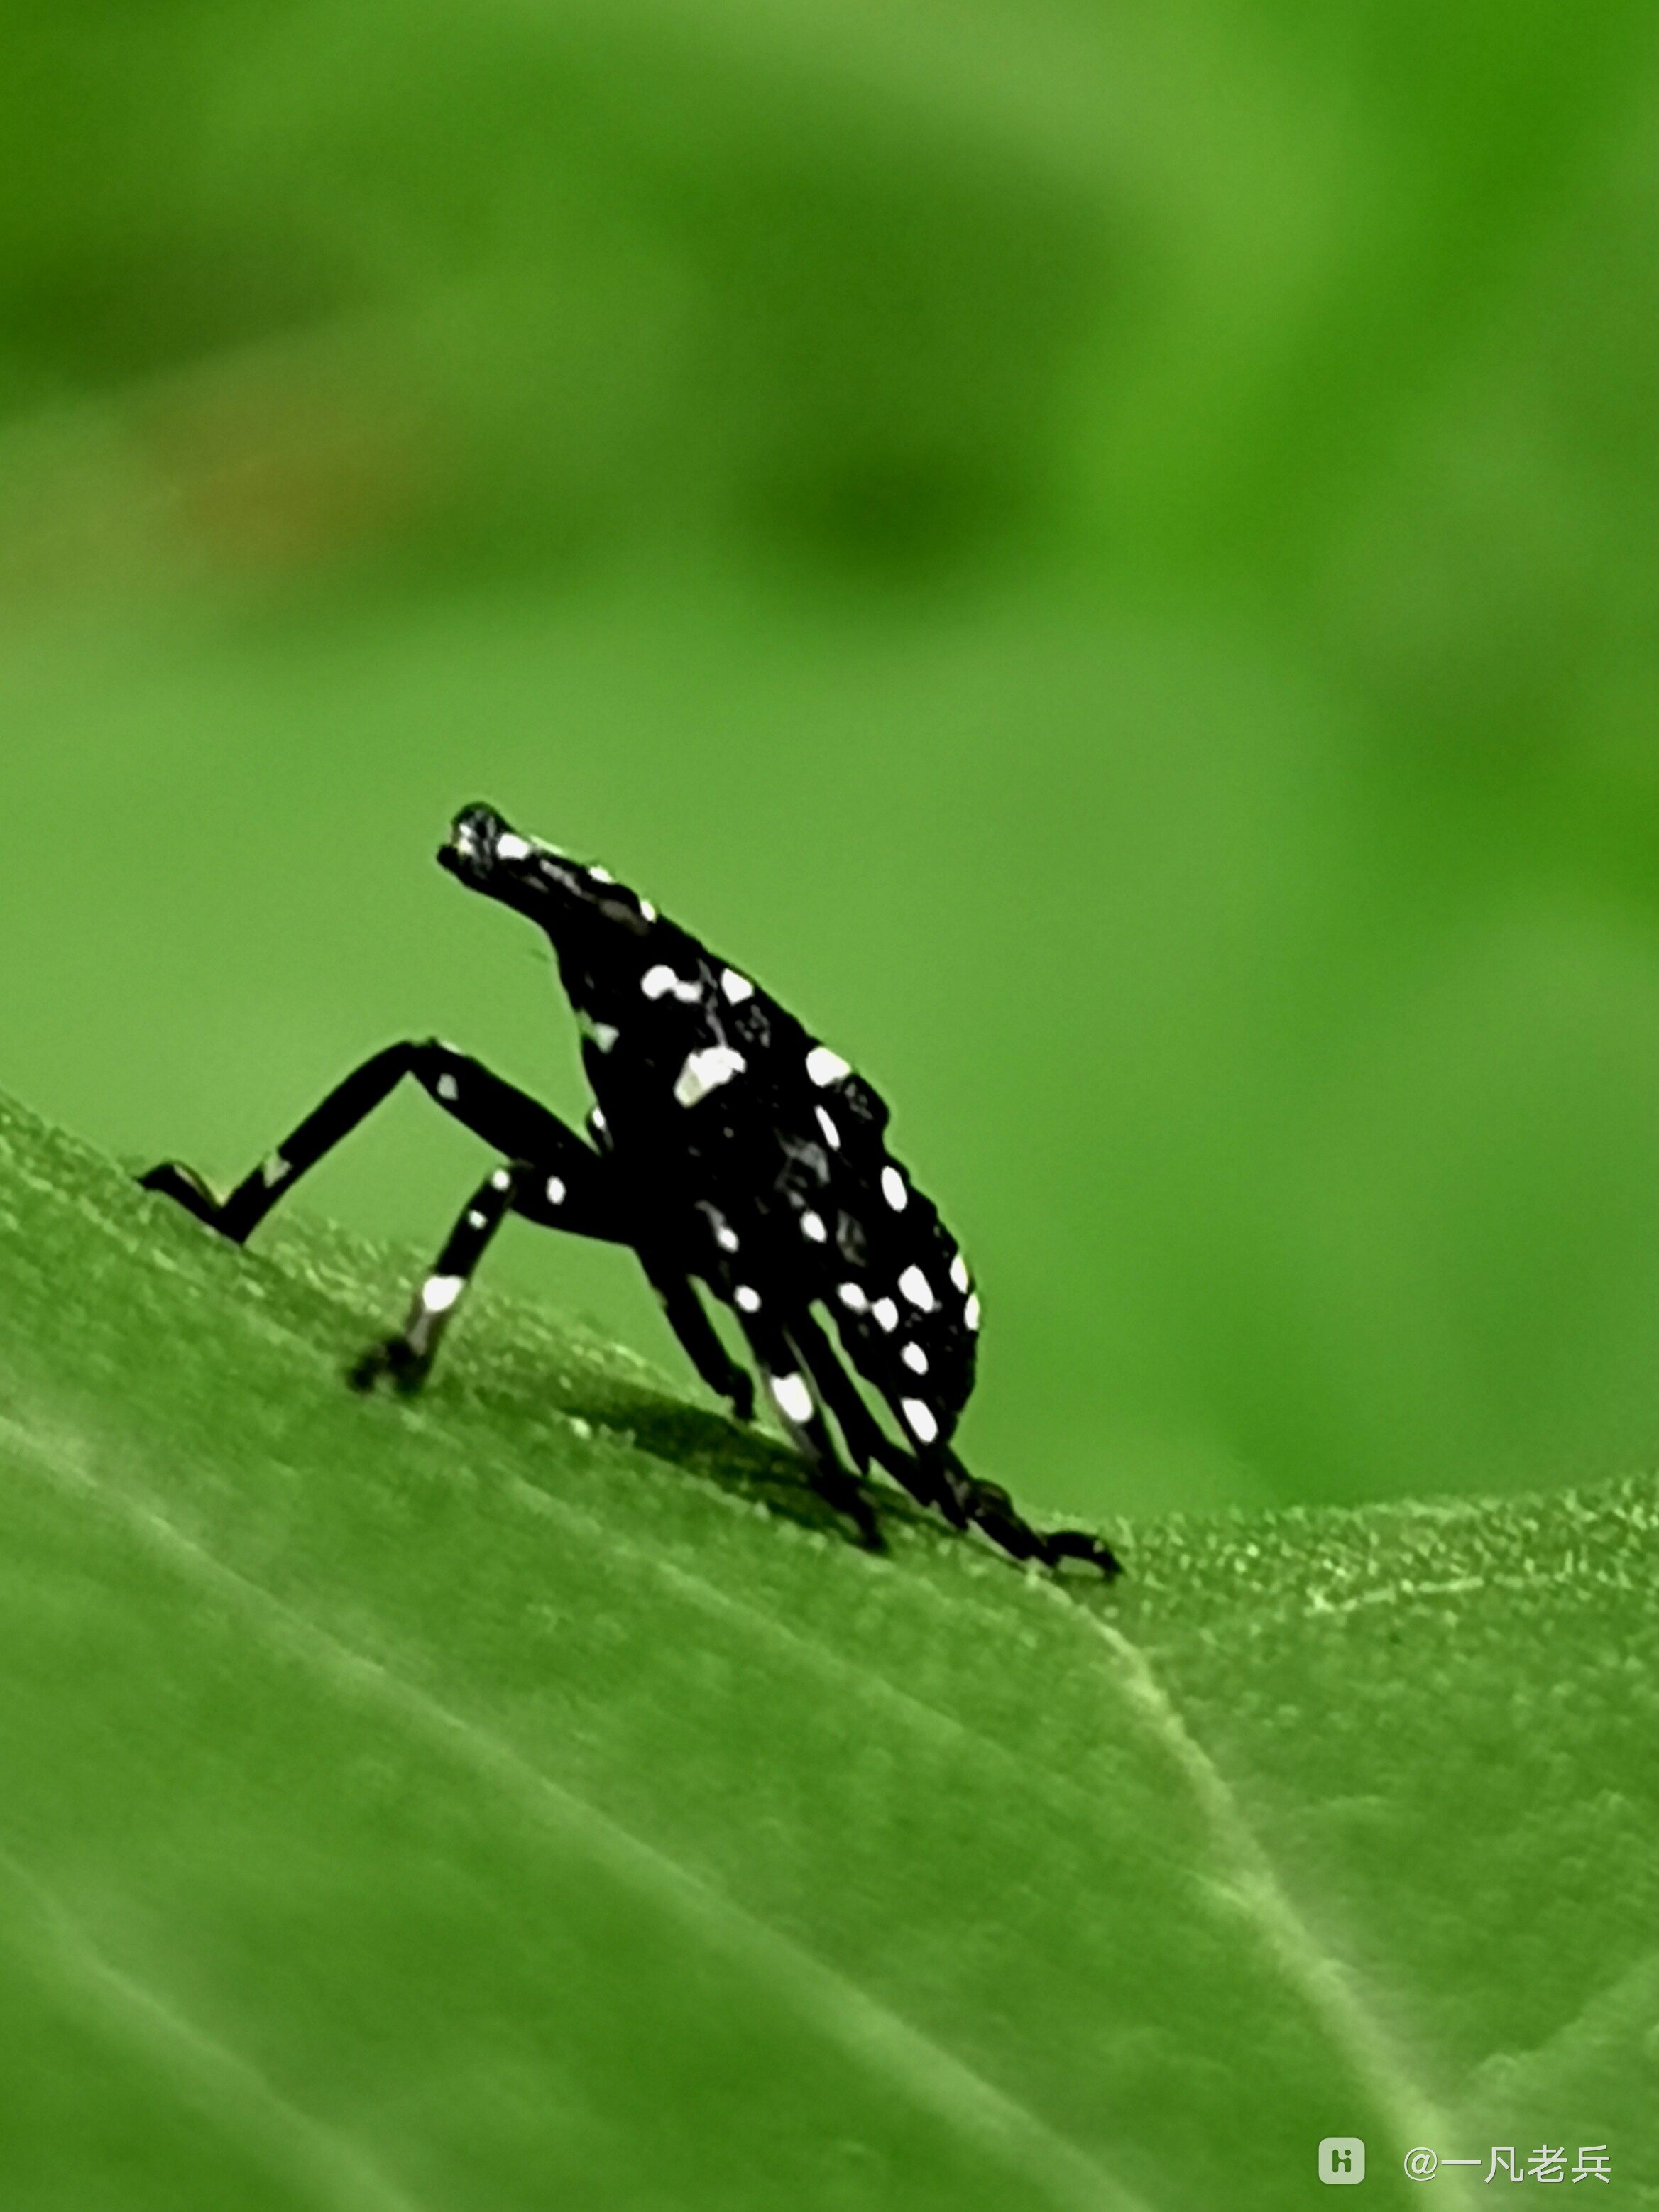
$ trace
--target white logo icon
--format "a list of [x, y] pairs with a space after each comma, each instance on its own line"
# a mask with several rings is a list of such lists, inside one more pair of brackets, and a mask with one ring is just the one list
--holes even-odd
[[1318, 2172], [1321, 2181], [1331, 2185], [1352, 2185], [1363, 2181], [1365, 2170], [1365, 2148], [1363, 2139], [1353, 2137], [1328, 2137], [1321, 2141], [1318, 2148]]

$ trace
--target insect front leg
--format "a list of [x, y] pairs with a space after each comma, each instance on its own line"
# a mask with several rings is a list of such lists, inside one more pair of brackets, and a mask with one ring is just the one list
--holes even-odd
[[[172, 1197], [200, 1220], [240, 1244], [306, 1173], [337, 1146], [408, 1076], [418, 1081], [441, 1107], [507, 1159], [536, 1162], [550, 1175], [567, 1176], [574, 1186], [582, 1181], [583, 1165], [597, 1157], [585, 1141], [545, 1108], [471, 1057], [435, 1039], [400, 1042], [373, 1055], [342, 1080], [222, 1202], [194, 1170], [173, 1162], [162, 1163], [139, 1178], [143, 1187]], [[579, 1232], [630, 1242], [626, 1227], [583, 1227]]]
[[195, 1217], [233, 1242], [240, 1244], [303, 1174], [360, 1124], [411, 1069], [415, 1046], [402, 1042], [371, 1056], [339, 1083], [301, 1123], [221, 1201], [196, 1170], [173, 1160], [160, 1163], [138, 1178], [143, 1188], [171, 1197]]

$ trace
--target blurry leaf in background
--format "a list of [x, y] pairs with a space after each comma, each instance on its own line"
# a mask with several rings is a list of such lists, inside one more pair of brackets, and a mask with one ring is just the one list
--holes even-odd
[[[759, 973], [890, 1092], [903, 1147], [972, 1249], [987, 1291], [986, 1375], [966, 1432], [975, 1459], [1069, 1510], [1563, 1480], [1647, 1459], [1659, 1425], [1659, 781], [1654, 745], [1659, 313], [1653, 275], [1659, 78], [1650, 11], [1291, 6], [707, 6], [94, 5], [13, 15], [0, 107], [0, 681], [12, 838], [0, 905], [15, 963], [0, 1027], [9, 1083], [111, 1145], [240, 1170], [349, 1060], [398, 1030], [444, 1029], [574, 1107], [569, 1031], [532, 949], [462, 909], [427, 857], [456, 805], [482, 796], [609, 863]], [[354, 1146], [318, 1200], [363, 1223], [430, 1237], [472, 1162], [410, 1114]], [[657, 1348], [649, 1305], [623, 1268], [526, 1241], [501, 1267]]]

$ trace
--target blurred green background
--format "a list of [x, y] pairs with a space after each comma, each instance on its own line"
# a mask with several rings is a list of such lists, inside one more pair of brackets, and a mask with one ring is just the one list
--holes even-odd
[[[606, 5], [68, 0], [8, 15], [0, 94], [0, 687], [5, 744], [0, 1085], [121, 1152], [239, 1173], [357, 1055], [399, 1033], [446, 1033], [573, 1111], [582, 1098], [571, 1025], [529, 932], [441, 878], [430, 856], [454, 807], [475, 798], [619, 872], [758, 975], [890, 1095], [896, 1142], [974, 1255], [988, 1315], [968, 1456], [1041, 1504], [1089, 1511], [1565, 1483], [1659, 1456], [1659, 27], [1650, 7], [1302, 0], [606, 0]], [[309, 1204], [430, 1244], [469, 1186], [473, 1148], [405, 1100], [314, 1179]], [[629, 1261], [519, 1232], [497, 1267], [678, 1364]]]

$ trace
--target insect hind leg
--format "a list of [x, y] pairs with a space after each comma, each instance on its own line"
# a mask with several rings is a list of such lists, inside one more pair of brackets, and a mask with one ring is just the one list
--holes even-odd
[[848, 1472], [840, 1461], [811, 1382], [795, 1364], [787, 1336], [781, 1329], [762, 1327], [744, 1316], [744, 1328], [763, 1375], [770, 1400], [808, 1468], [815, 1490], [856, 1525], [864, 1548], [878, 1552], [886, 1549], [873, 1507], [857, 1476]]
[[690, 1279], [642, 1254], [642, 1264], [663, 1307], [665, 1316], [702, 1379], [717, 1395], [727, 1400], [737, 1419], [747, 1423], [754, 1414], [753, 1377], [729, 1356]]
[[959, 1530], [968, 1525], [952, 1484], [887, 1437], [824, 1334], [809, 1313], [803, 1311], [789, 1320], [787, 1335], [841, 1430], [861, 1474], [878, 1464], [921, 1504], [936, 1508]]
[[1052, 1569], [1070, 1562], [1097, 1571], [1108, 1580], [1120, 1572], [1121, 1565], [1103, 1540], [1085, 1530], [1067, 1529], [1047, 1533], [1037, 1530], [1022, 1517], [1006, 1489], [971, 1475], [951, 1449], [939, 1455], [966, 1519], [1018, 1561], [1035, 1559]]

